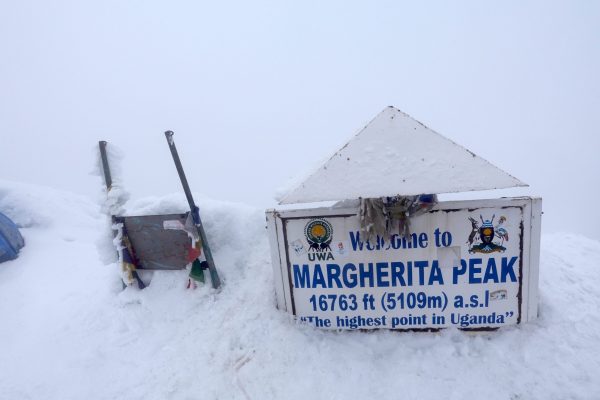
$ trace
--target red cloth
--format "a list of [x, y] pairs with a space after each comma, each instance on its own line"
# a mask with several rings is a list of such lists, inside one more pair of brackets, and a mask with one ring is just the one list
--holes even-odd
[[188, 262], [192, 262], [196, 259], [201, 255], [201, 249], [199, 248], [194, 247], [190, 247], [188, 250], [187, 260]]

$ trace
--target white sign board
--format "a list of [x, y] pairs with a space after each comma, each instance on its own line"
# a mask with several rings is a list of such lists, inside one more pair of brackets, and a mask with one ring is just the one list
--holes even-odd
[[278, 307], [291, 313], [300, 320], [325, 329], [435, 329], [453, 326], [466, 329], [495, 328], [524, 322], [537, 317], [538, 278], [541, 198], [506, 198], [505, 199], [443, 202], [428, 213], [411, 219], [411, 235], [407, 238], [393, 233], [389, 238], [373, 237], [367, 239], [361, 231], [356, 208], [327, 208], [283, 211], [269, 210], [267, 214], [276, 284]]

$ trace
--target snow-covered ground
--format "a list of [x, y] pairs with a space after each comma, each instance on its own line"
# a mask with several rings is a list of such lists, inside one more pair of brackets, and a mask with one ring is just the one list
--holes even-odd
[[[286, 314], [275, 310], [273, 282], [263, 210], [197, 197], [219, 270], [226, 283], [218, 294], [206, 286], [194, 291], [185, 290], [186, 272], [156, 273], [148, 289], [122, 291], [116, 264], [105, 265], [107, 222], [94, 200], [48, 188], [0, 181], [0, 210], [21, 225], [26, 244], [18, 260], [0, 264], [0, 399], [371, 399], [600, 399], [600, 243], [575, 234], [543, 235], [540, 271], [541, 309], [537, 322], [489, 333], [468, 334], [451, 328], [440, 333], [352, 332], [327, 332], [294, 323]], [[187, 206], [183, 194], [139, 201], [129, 207], [137, 212], [185, 211]]]

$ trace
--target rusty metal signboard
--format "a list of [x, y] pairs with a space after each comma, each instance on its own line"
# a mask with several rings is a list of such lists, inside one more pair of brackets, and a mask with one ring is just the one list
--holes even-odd
[[388, 237], [367, 237], [361, 230], [356, 207], [326, 208], [281, 211], [269, 210], [267, 215], [276, 285], [278, 307], [294, 315], [298, 319], [323, 329], [371, 329], [424, 330], [451, 327], [466, 329], [486, 329], [522, 323], [537, 317], [541, 199], [524, 197], [487, 200], [441, 202], [428, 213], [412, 219], [410, 236], [392, 234]]

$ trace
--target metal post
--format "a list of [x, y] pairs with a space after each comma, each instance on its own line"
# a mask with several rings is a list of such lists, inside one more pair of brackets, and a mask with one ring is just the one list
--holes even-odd
[[185, 175], [173, 138], [174, 133], [171, 131], [166, 131], [165, 135], [178, 173], [191, 211], [192, 216], [202, 242], [202, 249], [208, 265], [211, 277], [213, 288], [218, 289], [221, 284], [214, 262], [204, 229], [201, 220], [198, 207], [195, 204]]
[[112, 180], [108, 160], [106, 149], [107, 143], [106, 141], [99, 141], [99, 147], [101, 158], [104, 175], [106, 187], [107, 187], [107, 191], [110, 191], [112, 187]]

